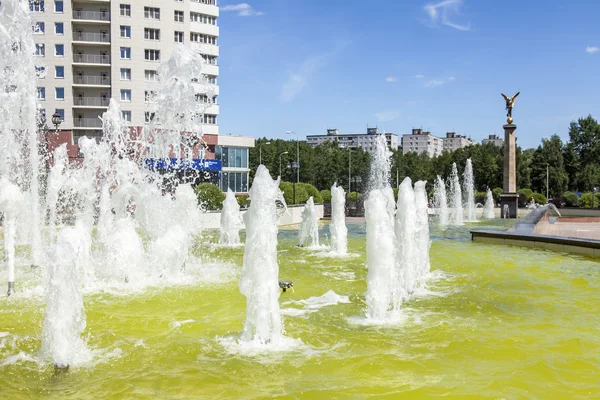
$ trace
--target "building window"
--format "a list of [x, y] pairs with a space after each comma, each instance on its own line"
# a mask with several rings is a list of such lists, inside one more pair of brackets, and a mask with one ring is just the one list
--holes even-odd
[[160, 50], [146, 49], [145, 50], [145, 60], [150, 61], [160, 61]]
[[177, 22], [184, 22], [184, 12], [182, 11], [176, 11], [178, 10], [174, 11], [174, 21]]
[[157, 71], [151, 70], [145, 70], [145, 82], [158, 82], [158, 76]]
[[131, 111], [122, 111], [122, 117], [127, 123], [131, 123], [132, 115]]
[[36, 50], [35, 55], [41, 57], [45, 57], [45, 45], [43, 44], [36, 44]]
[[131, 90], [129, 89], [121, 89], [120, 92], [120, 97], [121, 101], [130, 102], [131, 100]]
[[121, 25], [120, 28], [120, 37], [123, 38], [131, 38], [131, 27], [129, 26], [125, 26]]
[[248, 168], [248, 148], [225, 147], [221, 146], [217, 146], [215, 150], [215, 158], [222, 161], [222, 166], [229, 168]]
[[221, 191], [227, 191], [228, 188], [235, 192], [248, 192], [248, 172], [222, 172], [219, 184]]
[[194, 12], [190, 12], [190, 21], [192, 22], [196, 22], [206, 24], [216, 25], [216, 17], [203, 14]]
[[45, 32], [45, 23], [43, 22], [36, 22], [35, 26], [34, 27], [34, 34], [44, 34]]
[[120, 58], [123, 59], [131, 59], [131, 48], [129, 47], [121, 47], [120, 50]]
[[184, 32], [175, 31], [174, 34], [174, 39], [175, 43], [184, 43]]
[[55, 66], [55, 78], [64, 78], [65, 71], [64, 66]]
[[193, 32], [191, 32], [190, 35], [190, 41], [199, 43], [203, 43], [215, 45], [217, 44], [217, 37]]
[[46, 92], [45, 87], [37, 87], [37, 96], [38, 100], [45, 100], [46, 98]]
[[156, 41], [160, 40], [160, 29], [146, 28], [144, 28], [144, 38], [147, 40], [156, 40]]
[[153, 112], [145, 112], [145, 122], [147, 123], [152, 122], [155, 118], [155, 113]]
[[155, 99], [156, 95], [156, 91], [145, 91], [145, 102], [148, 103], [155, 103], [156, 101]]
[[65, 57], [64, 56], [64, 45], [62, 44], [56, 44], [55, 47], [55, 56]]
[[64, 109], [55, 109], [55, 113], [59, 114], [60, 117], [63, 122], [65, 118], [65, 113]]
[[44, 0], [30, 0], [29, 3], [29, 5], [30, 11], [35, 12], [44, 12]]
[[129, 4], [120, 4], [120, 14], [121, 16], [130, 17], [131, 15], [131, 5]]
[[64, 2], [62, 1], [56, 0], [55, 3], [55, 12], [58, 13], [63, 13], [64, 11]]
[[45, 78], [46, 68], [43, 66], [35, 66], [35, 70], [36, 76], [37, 78], [41, 79]]
[[58, 100], [64, 100], [64, 92], [65, 94], [64, 88], [60, 87], [56, 87], [55, 90], [55, 99]]
[[120, 71], [120, 79], [130, 81], [131, 79], [131, 69], [125, 68], [121, 68]]
[[64, 23], [60, 22], [56, 22], [55, 25], [55, 34], [59, 35], [63, 35], [64, 33]]
[[202, 54], [202, 57], [207, 64], [212, 65], [217, 65], [217, 57], [215, 56], [211, 56]]
[[147, 20], [148, 19], [160, 20], [160, 8], [150, 7], [144, 7], [144, 16]]
[[217, 117], [216, 115], [206, 114], [204, 114], [203, 117], [203, 123], [205, 124], [212, 125], [216, 125]]
[[207, 82], [207, 83], [212, 84], [217, 84], [217, 76], [210, 75], [206, 76]]

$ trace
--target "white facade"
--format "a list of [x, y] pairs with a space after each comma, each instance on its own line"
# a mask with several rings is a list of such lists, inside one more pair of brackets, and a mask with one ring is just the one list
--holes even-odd
[[[51, 1], [45, 0], [31, 6], [38, 29], [35, 36], [41, 63], [45, 68], [45, 75], [37, 79], [38, 93], [48, 120], [56, 110], [65, 117], [59, 129], [73, 132], [74, 143], [82, 135], [93, 136], [101, 134], [99, 116], [107, 110], [109, 98], [115, 98], [120, 104], [125, 118], [134, 126], [143, 126], [147, 108], [145, 93], [155, 79], [155, 72], [162, 62], [169, 58], [175, 46], [180, 43], [196, 45], [207, 61], [205, 71], [214, 87], [214, 96], [219, 94], [217, 80], [219, 73], [218, 61], [219, 51], [218, 43], [219, 29], [217, 25], [219, 10], [215, 0], [122, 0], [118, 1], [100, 0], [81, 0]], [[215, 96], [214, 101], [205, 111], [204, 133], [218, 134], [218, 121], [219, 107]]]
[[443, 150], [448, 151], [452, 151], [472, 145], [477, 143], [476, 142], [464, 136], [455, 134], [454, 132], [448, 132], [443, 140]]
[[430, 134], [430, 132], [425, 132], [420, 129], [413, 129], [411, 134], [406, 134], [402, 136], [402, 144], [403, 154], [406, 154], [410, 152], [415, 152], [419, 154], [425, 153], [430, 157], [441, 155], [444, 149], [444, 140]]
[[391, 133], [379, 133], [377, 128], [368, 128], [367, 134], [340, 134], [337, 129], [328, 129], [326, 135], [307, 135], [307, 144], [315, 147], [324, 142], [337, 140], [339, 147], [348, 148], [361, 148], [367, 152], [373, 152], [375, 149], [375, 140], [380, 135], [385, 135], [388, 147], [394, 149], [398, 149], [398, 135]]
[[487, 139], [483, 139], [481, 144], [492, 143], [498, 147], [502, 147], [504, 144], [504, 140], [499, 137], [496, 135], [489, 135]]

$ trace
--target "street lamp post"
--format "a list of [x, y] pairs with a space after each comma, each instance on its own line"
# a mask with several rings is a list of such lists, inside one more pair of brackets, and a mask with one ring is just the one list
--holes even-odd
[[[296, 183], [299, 183], [300, 161], [299, 163], [299, 142], [297, 133], [290, 131], [286, 131], [286, 133], [292, 135], [296, 135], [297, 148], [296, 161], [297, 166], [296, 171]], [[296, 205], [296, 189], [294, 184], [294, 202]]]
[[290, 153], [286, 151], [281, 153], [280, 152], [279, 159], [279, 177], [283, 176], [282, 175], [282, 165], [281, 167], [282, 160], [282, 156], [287, 154]]
[[549, 164], [547, 164], [547, 170], [546, 183], [546, 187], [547, 191], [546, 196], [547, 202], [549, 199]]
[[[262, 142], [259, 146], [259, 165], [262, 165], [262, 144], [263, 146]], [[267, 142], [265, 142], [264, 145], [269, 145], [272, 143], [269, 141]]]
[[348, 193], [352, 192], [351, 191], [351, 179], [352, 181], [351, 172], [351, 150], [353, 150], [349, 147], [349, 172], [348, 179], [349, 177], [348, 186]]

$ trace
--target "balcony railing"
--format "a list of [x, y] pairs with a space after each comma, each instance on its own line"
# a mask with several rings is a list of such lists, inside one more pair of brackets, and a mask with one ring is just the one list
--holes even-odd
[[76, 63], [102, 64], [110, 64], [110, 55], [82, 54], [73, 54], [73, 61]]
[[75, 75], [74, 78], [74, 84], [85, 85], [110, 85], [111, 80], [108, 76], [92, 75], [85, 76], [81, 76]]
[[98, 118], [74, 118], [74, 126], [77, 127], [99, 128], [103, 127], [102, 126], [102, 121]]
[[106, 98], [98, 97], [74, 97], [74, 105], [77, 106], [101, 107], [108, 107], [110, 101]]
[[80, 32], [73, 32], [73, 40], [76, 41], [94, 42], [105, 43], [110, 43], [110, 36], [107, 32], [105, 33], [100, 33]]
[[84, 20], [106, 21], [110, 21], [110, 13], [107, 11], [89, 11], [77, 10], [73, 12], [73, 19]]

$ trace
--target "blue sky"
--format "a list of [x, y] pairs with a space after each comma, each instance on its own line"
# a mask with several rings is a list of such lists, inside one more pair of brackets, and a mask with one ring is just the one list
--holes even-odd
[[521, 0], [450, 0], [429, 2], [416, 0], [358, 1], [354, 0], [253, 0], [249, 3], [220, 1], [220, 132], [259, 137], [286, 137], [285, 130], [295, 131], [302, 137], [308, 134], [323, 134], [327, 128], [339, 128], [342, 132], [365, 133], [367, 124], [399, 134], [409, 133], [412, 127], [423, 128], [440, 137], [452, 130], [479, 140], [493, 133], [500, 134], [505, 120], [504, 101], [499, 92], [509, 95], [520, 92], [513, 114], [517, 126], [518, 144], [524, 147], [537, 146], [542, 138], [557, 133], [566, 139], [570, 121], [592, 113], [596, 118], [600, 105], [600, 28], [596, 18], [600, 13], [600, 1]]

